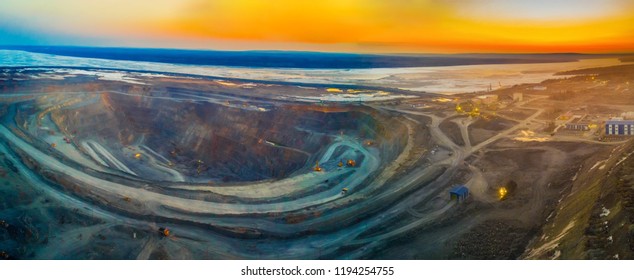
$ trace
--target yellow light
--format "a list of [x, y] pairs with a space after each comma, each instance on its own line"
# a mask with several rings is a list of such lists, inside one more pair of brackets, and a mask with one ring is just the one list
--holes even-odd
[[503, 186], [498, 189], [498, 195], [500, 200], [503, 200], [506, 196], [508, 192], [508, 190]]

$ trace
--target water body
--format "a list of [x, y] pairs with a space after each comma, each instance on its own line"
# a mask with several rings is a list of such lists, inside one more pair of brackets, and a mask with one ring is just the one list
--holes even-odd
[[[118, 59], [112, 59], [66, 56], [54, 54], [39, 53], [20, 50], [0, 50], [0, 67], [78, 67], [101, 68], [170, 73], [283, 82], [377, 86], [398, 89], [445, 94], [452, 94], [487, 90], [491, 86], [495, 87], [527, 83], [537, 83], [547, 79], [558, 78], [554, 74], [558, 72], [585, 68], [611, 66], [621, 64], [618, 59], [599, 56], [575, 56], [543, 63], [526, 63], [528, 59], [518, 60], [507, 59], [502, 65], [502, 60], [463, 58], [464, 64], [487, 63], [475, 65], [430, 66], [420, 67], [375, 67], [371, 64], [362, 64], [369, 57], [359, 56], [355, 60], [342, 54], [325, 56], [325, 59], [336, 60], [342, 57], [347, 58], [336, 69], [317, 63], [312, 66], [321, 66], [325, 68], [308, 67], [303, 68], [273, 67], [262, 67], [261, 63], [253, 62], [251, 66], [213, 66], [192, 64], [196, 55], [182, 60], [171, 59], [180, 63], [122, 60], [133, 59], [133, 56], [94, 54], [94, 56], [113, 57]], [[306, 66], [306, 59], [293, 63], [288, 62], [288, 66]], [[279, 65], [290, 59], [288, 55], [279, 60], [271, 59], [277, 62], [270, 65]], [[543, 62], [547, 60], [535, 58], [529, 62]], [[246, 52], [247, 57], [258, 58], [252, 53]], [[146, 56], [142, 56], [138, 59], [151, 60]], [[397, 63], [381, 65], [403, 65]], [[454, 58], [450, 63], [457, 64]], [[88, 52], [80, 55], [89, 56]], [[512, 63], [519, 60], [523, 63]], [[313, 54], [308, 57], [319, 56]], [[249, 64], [244, 60], [242, 64]]]
[[410, 55], [398, 54], [380, 54], [334, 53], [290, 51], [229, 51], [135, 48], [106, 48], [84, 47], [42, 46], [20, 46], [16, 47], [4, 47], [10, 49], [64, 56], [118, 60], [154, 62], [193, 65], [203, 65], [245, 67], [323, 69], [356, 69], [410, 67], [425, 67], [463, 65], [526, 63], [566, 62], [575, 61], [581, 58], [600, 57], [596, 55], [570, 54], [469, 54], [451, 55], [425, 54]]

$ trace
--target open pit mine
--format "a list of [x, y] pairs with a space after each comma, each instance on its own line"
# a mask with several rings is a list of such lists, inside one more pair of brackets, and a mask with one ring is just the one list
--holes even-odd
[[[413, 133], [423, 127], [420, 122], [366, 106], [328, 105], [298, 101], [294, 98], [278, 99], [270, 97], [272, 91], [291, 87], [285, 86], [263, 90], [261, 97], [248, 98], [243, 95], [248, 89], [217, 81], [199, 81], [195, 88], [184, 78], [146, 78], [143, 84], [99, 80], [89, 76], [79, 75], [64, 81], [44, 79], [27, 83], [5, 83], [11, 92], [2, 94], [2, 121], [0, 127], [0, 149], [3, 163], [29, 204], [8, 211], [29, 222], [6, 222], [11, 232], [24, 240], [11, 255], [28, 258], [308, 258], [341, 255], [367, 239], [382, 240], [370, 231], [407, 210], [405, 196], [418, 188], [419, 184], [433, 180], [446, 167], [439, 165], [408, 177], [395, 176], [422, 158], [431, 141], [428, 133]], [[21, 200], [4, 200], [5, 208]], [[378, 215], [391, 205], [395, 211]], [[439, 156], [438, 161], [451, 158]]]
[[[566, 78], [489, 90], [486, 95], [477, 93], [448, 96], [371, 86], [295, 83], [100, 69], [58, 68], [0, 68], [0, 258], [9, 259], [478, 259], [631, 258], [631, 220], [631, 143], [615, 129], [604, 131], [601, 120], [614, 110], [634, 111], [626, 93], [606, 99], [603, 94], [629, 88], [630, 71], [589, 70], [593, 75], [568, 73]], [[616, 119], [607, 125], [621, 124]]]

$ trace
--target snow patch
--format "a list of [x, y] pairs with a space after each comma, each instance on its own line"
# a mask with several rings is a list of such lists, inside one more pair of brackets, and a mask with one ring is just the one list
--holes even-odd
[[601, 212], [600, 217], [606, 217], [610, 214], [610, 210], [604, 207], [602, 207], [602, 214]]
[[[603, 161], [599, 161], [594, 164], [589, 170], [590, 171], [597, 167], [598, 166], [606, 161], [607, 160], [601, 160]], [[603, 169], [605, 167], [605, 165], [602, 166], [603, 168], [599, 168], [599, 169]]]
[[[569, 230], [573, 228], [576, 222], [577, 221], [573, 220], [554, 238], [550, 241], [545, 243], [541, 246], [537, 248], [533, 249], [530, 250], [527, 259], [533, 259], [537, 258], [547, 252], [551, 251], [555, 249], [559, 246], [559, 240], [565, 236], [568, 232]], [[555, 251], [555, 256], [557, 253], [557, 251]]]
[[133, 84], [145, 85], [146, 84], [134, 78], [131, 78], [128, 74], [124, 72], [102, 71], [90, 71], [84, 70], [70, 69], [66, 71], [68, 74], [75, 75], [96, 76], [99, 80], [114, 81], [123, 82]]
[[630, 152], [630, 153], [629, 153], [623, 157], [617, 162], [615, 166], [617, 166], [623, 162], [631, 155], [632, 155], [632, 153], [634, 153], [634, 152]]

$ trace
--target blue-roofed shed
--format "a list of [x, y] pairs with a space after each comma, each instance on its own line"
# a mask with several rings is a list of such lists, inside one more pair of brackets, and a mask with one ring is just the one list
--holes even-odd
[[451, 200], [464, 201], [469, 195], [469, 191], [467, 187], [463, 185], [462, 185], [454, 187], [450, 191], [450, 196]]

